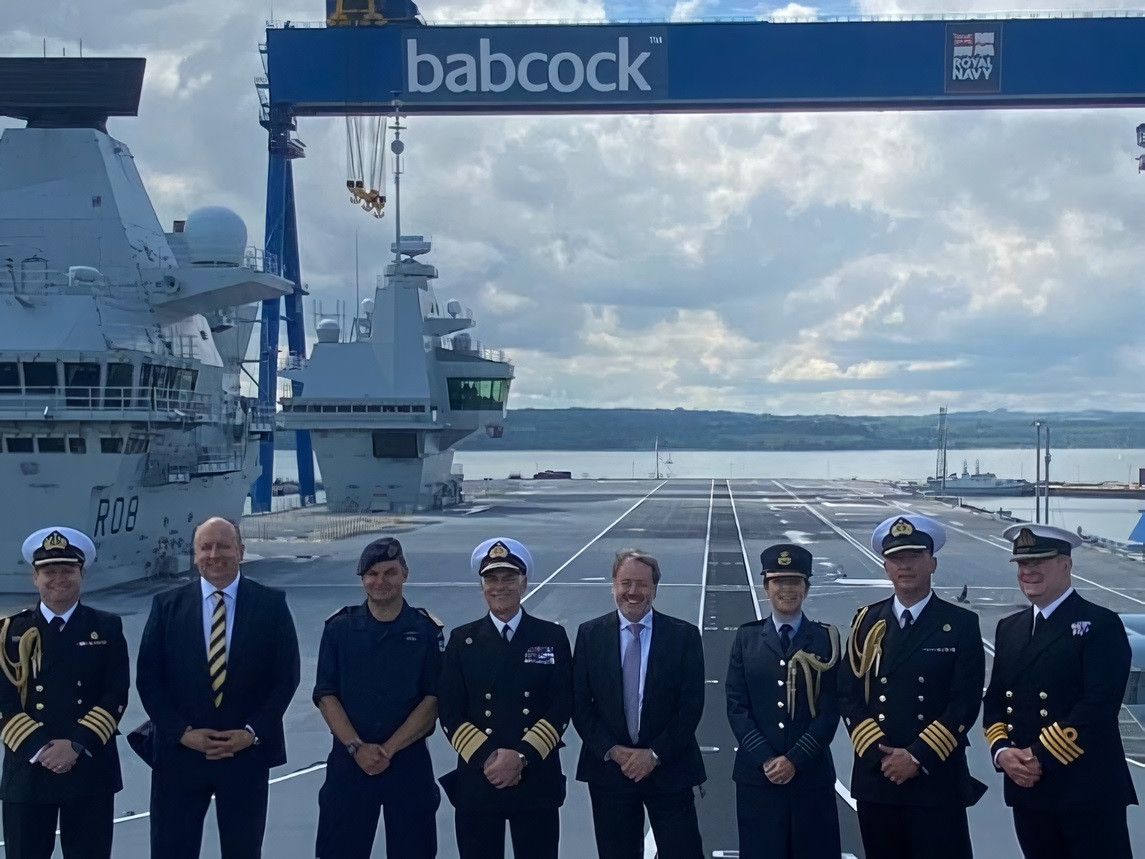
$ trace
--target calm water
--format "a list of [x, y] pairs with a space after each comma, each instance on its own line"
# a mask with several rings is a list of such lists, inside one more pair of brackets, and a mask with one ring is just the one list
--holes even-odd
[[[771, 477], [801, 479], [876, 479], [921, 481], [935, 473], [935, 454], [930, 450], [897, 451], [766, 452], [744, 451], [660, 451], [660, 472], [662, 476], [727, 479]], [[514, 473], [526, 478], [543, 469], [568, 470], [577, 478], [647, 478], [655, 476], [656, 460], [653, 452], [613, 451], [458, 451], [454, 463], [463, 468], [466, 480], [503, 479]], [[1051, 498], [1050, 524], [1125, 540], [1140, 517], [1139, 508], [1145, 508], [1145, 500]], [[1051, 480], [1094, 483], [1103, 481], [1136, 482], [1138, 469], [1145, 467], [1145, 450], [1063, 449], [1052, 453]], [[982, 472], [991, 471], [1002, 477], [1023, 477], [1032, 481], [1035, 475], [1035, 450], [987, 449], [948, 452], [948, 473], [960, 472], [965, 459], [972, 473], [977, 459]], [[991, 510], [1001, 507], [1020, 517], [1033, 519], [1033, 498], [979, 498], [970, 502]], [[298, 475], [294, 451], [278, 451], [275, 456], [276, 477], [293, 480]]]

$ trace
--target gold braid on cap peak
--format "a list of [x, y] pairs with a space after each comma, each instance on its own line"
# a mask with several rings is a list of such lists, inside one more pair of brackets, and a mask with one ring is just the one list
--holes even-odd
[[42, 650], [39, 630], [35, 626], [27, 630], [19, 637], [17, 659], [13, 660], [8, 657], [6, 646], [11, 618], [5, 618], [0, 626], [0, 667], [8, 680], [19, 690], [22, 706], [26, 703], [27, 689], [30, 677], [38, 673], [41, 664]]
[[797, 651], [789, 660], [786, 683], [788, 712], [794, 714], [797, 694], [797, 672], [801, 669], [805, 679], [806, 692], [811, 717], [817, 716], [816, 703], [819, 696], [821, 674], [837, 664], [840, 652], [840, 643], [838, 630], [831, 624], [827, 629], [831, 645], [831, 654], [828, 660], [822, 660], [815, 655], [804, 650]]
[[856, 615], [852, 623], [851, 632], [848, 642], [848, 656], [852, 672], [856, 678], [864, 677], [864, 694], [865, 702], [869, 703], [870, 695], [870, 673], [872, 669], [877, 673], [881, 660], [881, 643], [886, 631], [886, 621], [881, 619], [874, 623], [868, 632], [861, 648], [858, 647], [857, 642], [862, 622], [870, 606], [864, 606]]

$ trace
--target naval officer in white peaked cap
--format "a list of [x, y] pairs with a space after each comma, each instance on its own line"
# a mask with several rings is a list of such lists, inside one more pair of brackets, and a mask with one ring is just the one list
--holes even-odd
[[985, 674], [985, 657], [977, 614], [940, 598], [931, 588], [937, 562], [935, 555], [946, 543], [946, 529], [935, 519], [905, 511], [878, 524], [870, 542], [895, 590], [893, 596], [860, 609], [853, 620], [845, 664], [839, 672], [838, 685], [843, 718], [855, 751], [850, 792], [855, 799], [866, 856], [905, 859], [970, 859], [973, 854], [966, 809], [980, 799], [987, 787], [970, 776], [966, 755], [970, 728], [978, 717]]
[[478, 575], [488, 611], [479, 619], [453, 629], [446, 647], [438, 695], [440, 723], [456, 753], [456, 768], [439, 779], [455, 810], [454, 820], [459, 859], [503, 859], [506, 829], [510, 829], [514, 855], [531, 859], [557, 859], [560, 833], [559, 811], [566, 794], [559, 752], [573, 709], [571, 647], [562, 626], [527, 614], [521, 605], [533, 563], [530, 553], [519, 541], [502, 537], [483, 541], [471, 555], [471, 571]]
[[127, 703], [129, 684], [129, 656], [119, 616], [83, 605], [81, 598], [84, 568], [96, 559], [96, 549], [90, 537], [65, 525], [38, 529], [23, 542], [22, 555], [33, 570], [31, 579], [39, 595], [39, 603], [0, 622], [3, 675], [0, 679], [0, 737], [5, 747], [0, 791], [6, 855], [12, 859], [38, 859], [54, 853], [57, 827], [63, 855], [69, 859], [109, 859], [112, 849], [114, 794], [123, 787], [116, 738], [118, 724]]

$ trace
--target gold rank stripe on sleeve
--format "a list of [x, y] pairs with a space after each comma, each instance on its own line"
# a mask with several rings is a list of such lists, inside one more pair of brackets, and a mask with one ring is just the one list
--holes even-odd
[[939, 721], [935, 720], [931, 723], [921, 732], [920, 737], [938, 756], [941, 761], [945, 761], [957, 748], [958, 742], [952, 733]]
[[467, 764], [473, 754], [483, 745], [487, 738], [473, 723], [463, 722], [455, 731], [451, 742], [454, 748]]
[[34, 731], [43, 726], [43, 723], [35, 721], [32, 717], [24, 713], [19, 713], [8, 722], [0, 733], [0, 739], [11, 751], [16, 751], [23, 742], [28, 739]]
[[543, 759], [560, 743], [560, 735], [547, 720], [541, 719], [525, 732], [522, 740], [533, 747]]
[[886, 735], [874, 720], [870, 717], [859, 724], [851, 734], [851, 739], [857, 756], [861, 758], [870, 746]]
[[106, 744], [114, 734], [117, 726], [117, 721], [103, 707], [95, 706], [77, 721], [92, 731]]
[[985, 728], [984, 733], [988, 744], [992, 746], [999, 741], [1008, 739], [1008, 732], [1005, 723], [997, 722]]
[[1043, 745], [1058, 761], [1064, 765], [1071, 763], [1083, 754], [1083, 750], [1076, 744], [1077, 730], [1071, 727], [1063, 729], [1057, 722], [1042, 729], [1039, 738]]

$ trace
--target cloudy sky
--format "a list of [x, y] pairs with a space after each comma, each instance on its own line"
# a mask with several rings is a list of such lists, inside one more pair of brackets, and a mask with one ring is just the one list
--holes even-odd
[[[433, 236], [439, 299], [457, 298], [475, 311], [478, 339], [507, 352], [518, 366], [510, 407], [686, 407], [785, 413], [924, 413], [938, 409], [1145, 408], [1145, 349], [1142, 344], [1145, 175], [1136, 175], [1134, 130], [1145, 110], [671, 116], [416, 118], [409, 122], [402, 227]], [[254, 243], [262, 237], [266, 158], [252, 78], [261, 72], [257, 49], [267, 17], [300, 21], [322, 18], [323, 0], [98, 0], [5, 3], [0, 16], [0, 54], [69, 53], [147, 56], [148, 68], [140, 118], [112, 120], [109, 131], [131, 147], [163, 224], [203, 205], [225, 204], [242, 214]], [[394, 225], [352, 207], [345, 196], [345, 125], [341, 119], [303, 119], [299, 127], [309, 155], [295, 164], [304, 281], [327, 312], [340, 300], [353, 304], [355, 234], [360, 244], [363, 295], [383, 266]], [[428, 20], [597, 19], [880, 14], [904, 11], [989, 11], [1042, 8], [1046, 2], [953, 0], [828, 2], [816, 7], [590, 0], [423, 0]], [[1060, 9], [1133, 8], [1139, 0], [1065, 0]]]

